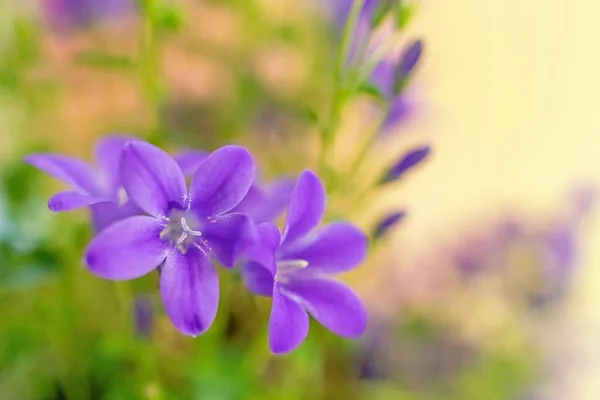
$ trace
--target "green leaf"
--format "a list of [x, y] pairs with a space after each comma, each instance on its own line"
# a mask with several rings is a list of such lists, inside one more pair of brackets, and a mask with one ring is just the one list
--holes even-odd
[[359, 87], [357, 91], [358, 93], [363, 94], [369, 95], [377, 100], [383, 102], [387, 102], [388, 101], [386, 97], [377, 86], [372, 84], [368, 82], [363, 82]]
[[405, 27], [409, 23], [413, 16], [415, 12], [415, 5], [410, 1], [400, 1], [396, 3], [394, 8], [395, 18], [397, 28], [401, 29]]

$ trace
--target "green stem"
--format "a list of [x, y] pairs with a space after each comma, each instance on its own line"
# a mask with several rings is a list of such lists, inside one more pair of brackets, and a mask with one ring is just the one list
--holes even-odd
[[159, 33], [156, 28], [155, 4], [155, 0], [149, 0], [145, 2], [145, 12], [143, 26], [143, 35], [141, 52], [140, 52], [138, 64], [142, 90], [152, 109], [152, 114], [150, 117], [153, 125], [153, 129], [149, 137], [149, 141], [160, 145], [162, 132], [161, 125], [161, 114], [164, 104], [164, 95], [161, 82], [162, 76], [160, 42]]
[[361, 147], [359, 152], [353, 161], [351, 166], [348, 172], [348, 178], [354, 177], [362, 165], [373, 146], [377, 140], [379, 132], [382, 128], [384, 124], [385, 120], [385, 116], [390, 110], [389, 104], [385, 111], [384, 118], [381, 118], [375, 129], [371, 133], [366, 143]]
[[326, 160], [330, 151], [335, 131], [338, 125], [342, 106], [345, 100], [345, 95], [343, 82], [345, 65], [347, 58], [348, 60], [349, 53], [360, 14], [366, 0], [354, 0], [349, 16], [343, 31], [342, 40], [336, 59], [334, 74], [333, 92], [330, 113], [328, 122], [324, 125], [321, 134], [321, 150], [319, 162], [320, 169], [324, 172], [326, 171]]

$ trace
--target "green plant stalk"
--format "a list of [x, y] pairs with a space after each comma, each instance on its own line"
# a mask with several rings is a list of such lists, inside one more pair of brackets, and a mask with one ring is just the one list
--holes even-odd
[[341, 109], [347, 97], [343, 83], [345, 63], [348, 58], [351, 45], [359, 18], [360, 13], [366, 0], [355, 0], [353, 4], [343, 32], [341, 45], [337, 54], [334, 72], [333, 92], [330, 112], [328, 121], [323, 127], [321, 134], [321, 150], [319, 162], [319, 167], [322, 172], [326, 172], [326, 161], [329, 154], [334, 137], [334, 135], [339, 123]]
[[165, 99], [163, 88], [161, 82], [162, 78], [161, 67], [161, 45], [158, 31], [156, 25], [155, 4], [155, 0], [147, 0], [145, 6], [145, 12], [143, 24], [142, 47], [139, 56], [138, 65], [142, 91], [151, 106], [152, 112], [150, 118], [153, 128], [148, 139], [152, 143], [159, 145], [162, 144], [162, 120], [161, 115], [163, 108]]

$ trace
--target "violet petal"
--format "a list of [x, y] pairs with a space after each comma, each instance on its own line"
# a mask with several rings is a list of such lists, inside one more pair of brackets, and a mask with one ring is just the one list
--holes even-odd
[[103, 278], [113, 280], [126, 280], [141, 277], [156, 268], [165, 258], [170, 248], [170, 244], [158, 238], [163, 228], [162, 224], [154, 218], [147, 216], [136, 216], [114, 223], [94, 237], [86, 249], [85, 260], [88, 267], [93, 273]]
[[324, 215], [326, 199], [325, 190], [320, 180], [313, 172], [307, 170], [302, 173], [297, 182], [293, 191], [286, 219], [283, 235], [283, 241], [289, 243], [304, 236], [311, 230], [318, 225]]
[[207, 157], [209, 153], [202, 151], [198, 150], [186, 149], [174, 155], [174, 159], [178, 164], [184, 175], [184, 176], [189, 177], [194, 175], [202, 161]]
[[65, 192], [60, 192], [54, 195], [49, 199], [48, 204], [49, 209], [54, 212], [61, 212], [68, 211], [107, 201], [110, 201], [105, 198], [75, 191], [63, 191]]
[[303, 279], [286, 283], [284, 293], [290, 293], [301, 300], [302, 304], [313, 317], [329, 330], [341, 336], [349, 338], [357, 338], [363, 334], [367, 326], [367, 315], [363, 303], [351, 289], [338, 281], [327, 279]]
[[66, 183], [74, 189], [78, 189], [92, 195], [99, 195], [100, 191], [96, 182], [96, 173], [88, 163], [73, 157], [50, 154], [33, 154], [26, 157], [25, 161], [53, 177]]
[[213, 218], [215, 221], [208, 224], [202, 229], [202, 238], [208, 245], [217, 259], [223, 264], [228, 267], [232, 267], [243, 252], [254, 242], [256, 234], [252, 223], [246, 215], [238, 213], [233, 213]]
[[122, 182], [130, 198], [143, 210], [156, 217], [165, 216], [171, 208], [184, 209], [186, 204], [186, 184], [185, 179], [179, 167], [172, 157], [162, 150], [146, 142], [134, 141], [127, 144], [123, 151], [121, 166]]
[[321, 272], [329, 274], [337, 273], [349, 270], [359, 265], [364, 259], [366, 255], [368, 246], [368, 240], [366, 235], [362, 231], [352, 224], [344, 222], [336, 222], [326, 226], [313, 235], [310, 235], [310, 241], [301, 243], [302, 245], [288, 250], [282, 247], [282, 258], [287, 259], [296, 259], [308, 261], [308, 266], [301, 272]]
[[246, 287], [252, 292], [259, 295], [268, 296], [273, 296], [273, 291], [274, 279], [272, 273], [263, 265], [254, 261], [246, 261], [241, 267], [241, 276]]
[[[117, 196], [117, 189], [121, 186], [120, 171], [120, 166], [122, 153], [126, 143], [136, 140], [136, 138], [124, 136], [111, 136], [100, 139], [96, 144], [94, 152], [97, 165], [100, 167], [104, 179], [103, 186], [110, 195]], [[113, 200], [117, 200], [116, 196]]]
[[273, 287], [273, 301], [269, 324], [269, 345], [272, 352], [277, 354], [289, 352], [299, 346], [305, 339], [308, 333], [309, 323], [309, 319], [305, 310], [293, 300], [282, 294], [276, 282]]
[[99, 232], [108, 226], [120, 220], [144, 213], [133, 201], [128, 201], [123, 205], [113, 202], [108, 202], [98, 203], [90, 206], [91, 216], [92, 214], [92, 220], [95, 232]]
[[160, 286], [161, 296], [167, 314], [177, 329], [184, 334], [191, 336], [195, 336], [206, 332], [212, 324], [217, 313], [219, 297], [219, 285], [218, 276], [214, 266], [207, 255], [203, 254], [198, 248], [191, 247], [186, 254], [176, 251], [169, 254], [161, 271]]
[[201, 216], [210, 216], [219, 215], [231, 210], [244, 198], [253, 182], [255, 173], [255, 168], [253, 158], [247, 150], [238, 146], [225, 146], [208, 155], [199, 166], [192, 180], [190, 189], [191, 209]]

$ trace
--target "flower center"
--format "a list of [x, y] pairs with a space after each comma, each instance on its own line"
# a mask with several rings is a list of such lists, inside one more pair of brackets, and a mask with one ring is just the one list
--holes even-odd
[[160, 234], [161, 239], [173, 242], [178, 249], [184, 255], [202, 234], [199, 230], [195, 230], [191, 227], [199, 226], [198, 222], [194, 216], [181, 211], [177, 211], [172, 213], [168, 219], [164, 229]]
[[276, 271], [275, 280], [279, 283], [288, 283], [293, 276], [296, 272], [305, 268], [309, 265], [308, 261], [299, 259], [293, 259], [291, 260], [277, 260], [276, 265]]

